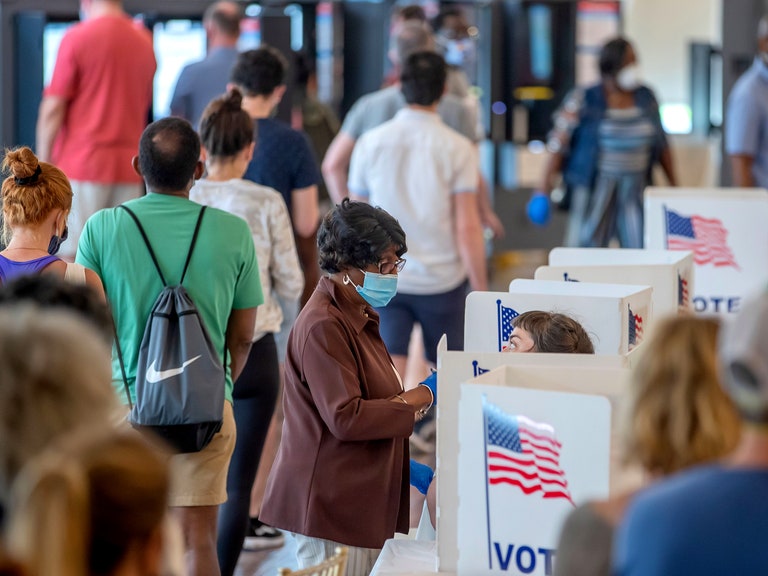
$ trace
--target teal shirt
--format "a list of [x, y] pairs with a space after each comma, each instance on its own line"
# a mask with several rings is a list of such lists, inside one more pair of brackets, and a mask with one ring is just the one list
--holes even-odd
[[[87, 221], [78, 246], [76, 261], [97, 273], [101, 278], [114, 316], [132, 398], [135, 399], [134, 381], [140, 343], [153, 305], [163, 286], [136, 225], [127, 212], [118, 207], [99, 211]], [[203, 219], [187, 274], [183, 284], [199, 310], [214, 345], [223, 357], [228, 320], [232, 310], [257, 307], [264, 302], [253, 240], [247, 223], [239, 217], [214, 208], [208, 208]], [[171, 285], [178, 284], [201, 206], [185, 198], [151, 193], [147, 196], [125, 203], [137, 216], [145, 230], [167, 282]], [[116, 348], [113, 348], [113, 386], [126, 404], [125, 390]], [[233, 383], [227, 366], [226, 399], [231, 402]]]

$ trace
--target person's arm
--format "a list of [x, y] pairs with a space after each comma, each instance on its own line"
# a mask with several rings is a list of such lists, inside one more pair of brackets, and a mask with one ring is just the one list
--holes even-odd
[[349, 135], [343, 132], [339, 132], [330, 144], [322, 163], [322, 172], [330, 197], [334, 203], [340, 203], [345, 197], [349, 196], [349, 191], [347, 187], [347, 177], [351, 159], [356, 140]]
[[754, 187], [755, 185], [754, 177], [752, 171], [754, 161], [754, 157], [743, 154], [730, 155], [732, 171], [732, 184], [736, 187]]
[[191, 122], [190, 95], [187, 86], [187, 77], [188, 71], [186, 66], [181, 72], [177, 80], [170, 102], [170, 115], [182, 118]]
[[562, 151], [557, 151], [555, 152], [551, 152], [546, 162], [544, 171], [540, 185], [539, 190], [541, 192], [548, 195], [554, 187], [555, 183], [555, 179], [562, 169], [563, 159], [563, 155]]
[[63, 124], [67, 109], [67, 102], [64, 97], [52, 96], [43, 96], [40, 106], [36, 130], [36, 155], [40, 161], [51, 162], [51, 155], [54, 142]]
[[662, 150], [659, 160], [660, 163], [670, 186], [677, 186], [677, 181], [675, 173], [671, 150], [672, 149], [668, 146]]
[[491, 204], [489, 188], [487, 182], [480, 172], [478, 175], [478, 191], [477, 195], [479, 212], [482, 224], [490, 229], [493, 233], [494, 238], [503, 238], [505, 234], [505, 230], [503, 224], [493, 209]]
[[270, 275], [274, 291], [284, 300], [298, 302], [304, 288], [304, 276], [300, 265], [295, 241], [287, 208], [281, 195], [276, 194], [274, 202], [270, 204], [269, 218], [270, 240]]
[[483, 291], [487, 290], [488, 285], [484, 242], [476, 195], [472, 192], [461, 192], [452, 194], [452, 213], [457, 244], [460, 257], [469, 278], [470, 286], [473, 291]]
[[99, 297], [102, 301], [106, 302], [106, 298], [105, 293], [101, 279], [95, 272], [85, 267], [85, 284], [91, 288]]
[[257, 314], [257, 308], [236, 309], [232, 310], [229, 317], [226, 333], [226, 344], [230, 358], [231, 376], [233, 383], [237, 380], [245, 365], [250, 351]]
[[304, 274], [304, 287], [301, 299], [301, 306], [305, 304], [313, 292], [320, 276], [316, 242], [316, 233], [319, 220], [318, 195], [317, 186], [313, 185], [306, 188], [292, 190], [292, 216], [297, 254]]

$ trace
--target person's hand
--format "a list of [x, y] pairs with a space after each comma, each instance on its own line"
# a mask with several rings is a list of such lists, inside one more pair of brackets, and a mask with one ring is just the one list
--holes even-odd
[[531, 197], [526, 206], [526, 212], [529, 219], [534, 225], [541, 226], [545, 226], [549, 223], [551, 216], [550, 200], [547, 194], [541, 191], [536, 191]]
[[411, 459], [410, 462], [410, 484], [416, 488], [420, 493], [426, 495], [430, 485], [434, 476], [434, 471], [428, 466]]
[[491, 230], [494, 239], [500, 239], [505, 237], [505, 229], [503, 224], [495, 212], [490, 211], [481, 215], [481, 223], [487, 228]]
[[419, 383], [419, 384], [427, 387], [432, 392], [433, 402], [432, 406], [436, 406], [437, 402], [437, 371], [432, 371], [430, 375], [426, 379]]

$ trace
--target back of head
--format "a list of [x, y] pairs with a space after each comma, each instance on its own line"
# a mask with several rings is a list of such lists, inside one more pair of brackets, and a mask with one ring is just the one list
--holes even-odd
[[21, 276], [0, 287], [0, 304], [9, 306], [26, 303], [38, 306], [43, 310], [50, 309], [67, 310], [76, 314], [91, 324], [103, 338], [107, 344], [111, 345], [114, 333], [111, 313], [108, 306], [90, 286], [72, 283], [52, 274], [36, 274], [32, 275]]
[[402, 68], [401, 77], [401, 89], [407, 103], [413, 105], [430, 106], [438, 102], [444, 93], [447, 74], [447, 67], [443, 57], [432, 51], [422, 51], [410, 55], [406, 60]]
[[111, 385], [111, 353], [104, 341], [89, 325], [68, 311], [42, 310], [30, 305], [17, 304], [13, 306], [0, 306], [0, 431], [0, 500], [5, 501], [13, 479], [25, 463], [48, 447], [55, 438], [80, 426], [89, 424], [107, 427], [117, 401]]
[[690, 316], [673, 316], [658, 322], [649, 338], [643, 345], [641, 355], [633, 369], [630, 392], [629, 413], [625, 435], [626, 458], [640, 464], [646, 470], [657, 475], [667, 475], [687, 467], [720, 457], [732, 449], [738, 440], [740, 429], [737, 415], [719, 381], [716, 349], [719, 326], [715, 319]]
[[288, 67], [288, 63], [282, 53], [273, 47], [265, 45], [257, 49], [244, 52], [239, 54], [230, 76], [231, 82], [241, 90], [245, 96], [253, 97], [257, 96], [268, 97], [274, 92], [276, 88], [284, 84]]
[[13, 150], [6, 150], [1, 169], [10, 175], [2, 183], [3, 224], [5, 239], [9, 239], [14, 227], [41, 224], [53, 209], [70, 210], [73, 196], [71, 185], [64, 173], [54, 165], [40, 161], [29, 147], [21, 147]]
[[348, 268], [364, 268], [369, 265], [378, 263], [383, 252], [391, 246], [395, 246], [396, 253], [399, 257], [407, 251], [405, 233], [395, 218], [381, 208], [374, 207], [364, 202], [354, 202], [344, 198], [341, 204], [335, 206], [323, 219], [317, 233], [317, 241], [319, 252], [320, 268], [327, 273], [336, 273]]
[[412, 54], [425, 51], [434, 51], [435, 47], [431, 29], [423, 22], [415, 20], [407, 20], [397, 30], [394, 44], [395, 50], [393, 55], [397, 65], [401, 66], [408, 58]]
[[513, 325], [526, 331], [532, 338], [534, 345], [530, 352], [547, 353], [571, 353], [594, 354], [594, 349], [591, 339], [579, 322], [564, 314], [541, 311], [530, 311], [521, 314], [513, 319]]
[[213, 4], [205, 11], [203, 21], [207, 28], [211, 28], [220, 34], [235, 41], [239, 38], [241, 22], [243, 18], [243, 11], [239, 4], [231, 1], [222, 1]]
[[632, 45], [625, 39], [620, 37], [608, 41], [601, 49], [599, 56], [599, 70], [602, 77], [615, 78], [624, 65], [626, 55]]
[[407, 22], [414, 21], [420, 23], [426, 23], [427, 21], [426, 12], [422, 6], [416, 4], [412, 5], [406, 5], [399, 9], [397, 16], [403, 22]]
[[208, 104], [202, 115], [200, 123], [200, 136], [204, 147], [209, 157], [229, 158], [235, 156], [252, 143], [254, 139], [253, 132], [253, 122], [247, 112], [242, 109], [242, 95], [237, 89], [233, 89], [227, 94], [215, 99]]
[[724, 380], [728, 393], [744, 420], [758, 424], [768, 424], [768, 291], [756, 298], [747, 302], [735, 318], [725, 325], [720, 344], [720, 353], [722, 361]]
[[464, 21], [464, 13], [460, 7], [447, 5], [442, 8], [432, 21], [432, 27], [436, 33], [439, 33], [445, 29], [448, 22], [452, 23], [457, 20]]
[[165, 193], [173, 193], [188, 189], [194, 177], [201, 150], [199, 137], [188, 121], [178, 118], [170, 117], [153, 122], [142, 133], [139, 144], [139, 167], [148, 187], [152, 192]]
[[[92, 435], [85, 430], [65, 437], [54, 446], [28, 463], [14, 487], [8, 533], [10, 550], [31, 567], [32, 574], [52, 576], [106, 576], [117, 573], [130, 552], [155, 547], [153, 558], [159, 560], [159, 529], [166, 513], [169, 477], [165, 455], [132, 430], [125, 429]], [[142, 566], [144, 573], [154, 573], [158, 566]]]

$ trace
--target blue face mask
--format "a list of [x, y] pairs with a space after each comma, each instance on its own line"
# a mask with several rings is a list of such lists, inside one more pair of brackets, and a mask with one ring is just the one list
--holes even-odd
[[364, 275], [364, 281], [362, 286], [354, 284], [349, 276], [345, 276], [343, 280], [345, 284], [350, 283], [354, 285], [358, 293], [373, 307], [384, 307], [389, 303], [396, 293], [397, 289], [397, 282], [398, 278], [396, 274], [387, 274], [387, 275], [360, 270]]

